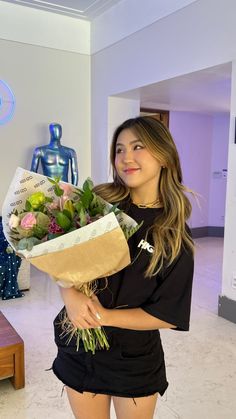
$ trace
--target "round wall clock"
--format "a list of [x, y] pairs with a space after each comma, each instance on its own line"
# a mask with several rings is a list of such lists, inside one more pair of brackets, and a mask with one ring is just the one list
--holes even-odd
[[12, 117], [15, 109], [15, 99], [13, 93], [8, 85], [5, 81], [1, 80], [0, 81], [0, 125], [2, 125], [9, 121]]

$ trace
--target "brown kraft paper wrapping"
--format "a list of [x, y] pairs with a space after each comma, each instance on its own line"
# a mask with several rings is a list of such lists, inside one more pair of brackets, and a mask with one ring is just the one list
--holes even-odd
[[120, 227], [118, 227], [109, 232], [83, 243], [77, 244], [69, 248], [28, 259], [34, 266], [52, 276], [55, 281], [60, 281], [60, 285], [73, 286], [88, 282], [97, 278], [111, 275], [119, 271], [125, 267], [130, 263], [130, 259], [129, 248], [124, 235]]

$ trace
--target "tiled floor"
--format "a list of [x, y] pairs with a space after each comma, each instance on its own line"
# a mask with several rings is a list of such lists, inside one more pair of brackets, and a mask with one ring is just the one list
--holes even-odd
[[[158, 402], [155, 419], [234, 419], [236, 415], [236, 324], [231, 323], [217, 316], [218, 296], [220, 292], [223, 240], [218, 238], [205, 238], [196, 240], [196, 264], [194, 282], [191, 327], [191, 332], [162, 331], [163, 344], [166, 355], [167, 372], [170, 385], [165, 395]], [[16, 300], [0, 301], [0, 308], [24, 340], [25, 344], [26, 378], [26, 387], [21, 390], [14, 390], [9, 381], [5, 380], [0, 381], [0, 419], [41, 419], [45, 417], [49, 419], [72, 419], [65, 392], [61, 395], [62, 385], [54, 376], [50, 369], [56, 350], [53, 340], [52, 321], [62, 305], [57, 287], [44, 275], [32, 269], [31, 287], [30, 291], [25, 293], [25, 297]], [[112, 409], [112, 419], [116, 418]]]

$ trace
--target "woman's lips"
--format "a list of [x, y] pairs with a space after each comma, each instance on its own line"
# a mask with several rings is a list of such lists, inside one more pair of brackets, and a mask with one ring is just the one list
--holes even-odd
[[136, 168], [127, 168], [129, 169], [125, 169], [124, 172], [126, 174], [132, 174], [138, 171], [140, 169]]

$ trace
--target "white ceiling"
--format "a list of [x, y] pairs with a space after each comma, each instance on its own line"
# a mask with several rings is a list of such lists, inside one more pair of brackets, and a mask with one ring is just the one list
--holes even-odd
[[52, 0], [48, 1], [42, 0], [1, 0], [6, 2], [34, 8], [52, 12], [61, 14], [76, 18], [88, 20], [92, 21], [96, 17], [115, 5], [122, 0]]
[[[118, 96], [134, 98], [136, 97], [140, 99], [141, 105], [143, 107], [155, 109], [188, 111], [212, 114], [216, 112], [230, 112], [231, 72], [231, 63], [225, 64], [192, 73], [160, 82], [151, 84], [137, 89], [122, 93]], [[2, 0], [8, 2], [34, 8], [67, 15], [92, 21], [96, 17], [123, 0], [52, 0], [48, 1], [42, 0]]]
[[219, 112], [230, 112], [231, 82], [231, 63], [224, 64], [181, 76], [145, 86], [140, 88], [119, 94], [118, 96], [130, 98], [136, 98], [140, 99], [141, 107], [166, 110], [187, 111], [211, 114]]

